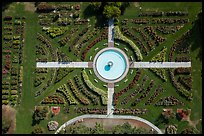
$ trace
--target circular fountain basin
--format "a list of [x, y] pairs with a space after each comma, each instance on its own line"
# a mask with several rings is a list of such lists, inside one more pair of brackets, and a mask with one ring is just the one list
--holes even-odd
[[124, 78], [127, 74], [129, 69], [129, 62], [127, 57], [125, 53], [121, 50], [117, 48], [113, 47], [109, 47], [103, 49], [97, 53], [94, 59], [93, 65], [94, 71], [97, 77], [101, 80], [108, 83], [113, 83], [118, 82]]

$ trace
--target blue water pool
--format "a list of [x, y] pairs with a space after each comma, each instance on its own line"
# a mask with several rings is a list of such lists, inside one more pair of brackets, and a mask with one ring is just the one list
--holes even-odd
[[126, 60], [123, 54], [117, 50], [113, 49], [108, 49], [110, 50], [106, 50], [98, 55], [96, 60], [95, 65], [97, 72], [101, 77], [107, 80], [115, 80], [119, 78], [123, 75], [126, 70], [127, 66]]

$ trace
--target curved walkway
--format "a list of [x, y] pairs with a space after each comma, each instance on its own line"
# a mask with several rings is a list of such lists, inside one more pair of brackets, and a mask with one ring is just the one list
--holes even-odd
[[70, 120], [65, 123], [59, 128], [58, 129], [55, 133], [56, 134], [58, 134], [62, 129], [71, 124], [75, 122], [84, 118], [104, 118], [119, 119], [131, 119], [135, 120], [140, 121], [148, 125], [154, 129], [154, 130], [158, 132], [158, 134], [163, 134], [161, 130], [160, 129], [150, 122], [142, 118], [136, 116], [132, 116], [116, 115], [109, 116], [105, 115], [98, 115], [94, 114], [96, 115], [92, 114], [94, 115], [88, 114], [84, 114], [86, 115], [79, 116]]

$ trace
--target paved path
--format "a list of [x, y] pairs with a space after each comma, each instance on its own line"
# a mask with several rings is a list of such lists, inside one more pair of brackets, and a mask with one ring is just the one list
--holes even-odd
[[108, 46], [109, 46], [113, 47], [114, 45], [114, 18], [113, 18], [109, 20], [108, 25], [109, 25], [108, 30]]
[[191, 67], [191, 62], [133, 62], [131, 66], [131, 62], [130, 64], [130, 68], [172, 68], [187, 67]]
[[109, 83], [108, 86], [108, 96], [107, 109], [107, 114], [108, 116], [112, 116], [114, 111], [114, 108], [112, 104], [113, 104], [113, 100], [114, 88], [114, 83]]
[[35, 67], [40, 68], [66, 68], [64, 67], [71, 68], [86, 68], [90, 67], [89, 64], [89, 62], [37, 62], [37, 66]]
[[158, 134], [163, 134], [161, 130], [153, 124], [150, 122], [142, 118], [135, 116], [114, 115], [110, 116], [104, 115], [88, 114], [84, 114], [86, 115], [79, 116], [68, 121], [58, 128], [58, 130], [54, 133], [57, 134], [64, 128], [68, 125], [69, 125], [79, 120], [86, 118], [104, 118], [119, 119], [131, 119], [135, 120], [140, 121], [148, 125], [154, 129], [154, 130], [158, 132]]

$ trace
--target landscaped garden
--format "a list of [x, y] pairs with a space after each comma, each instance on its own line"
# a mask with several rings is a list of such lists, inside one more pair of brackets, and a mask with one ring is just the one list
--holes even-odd
[[[102, 49], [108, 47], [108, 18], [112, 18], [111, 14], [115, 15], [114, 26], [114, 46], [124, 51], [130, 61], [143, 62], [191, 62], [191, 68], [171, 68], [130, 69], [126, 77], [122, 80], [114, 84], [114, 93], [113, 97], [114, 115], [129, 115], [138, 116], [147, 120], [154, 124], [165, 133], [202, 133], [202, 82], [202, 46], [201, 42], [202, 28], [202, 4], [198, 2], [179, 3], [179, 2], [158, 3], [144, 2], [116, 2], [104, 3], [97, 2], [93, 3], [85, 2], [12, 2], [5, 6], [2, 13], [2, 105], [8, 105], [15, 109], [16, 126], [12, 133], [44, 133], [53, 134], [63, 124], [67, 121], [75, 117], [85, 114], [107, 114], [108, 91], [107, 84], [99, 79], [91, 68], [36, 68], [36, 62], [93, 62], [95, 55]], [[98, 133], [100, 130], [104, 133], [113, 133], [103, 130], [99, 124], [98, 129], [94, 128], [90, 133]], [[71, 126], [65, 129], [77, 134], [75, 126]], [[79, 131], [84, 132], [89, 128], [82, 126]], [[132, 128], [135, 133], [141, 133], [136, 128]], [[9, 129], [4, 120], [5, 131]], [[123, 126], [117, 126], [115, 132], [118, 133], [118, 129]], [[184, 113], [180, 113], [178, 109], [183, 109]], [[113, 9], [118, 12], [112, 12]]]

